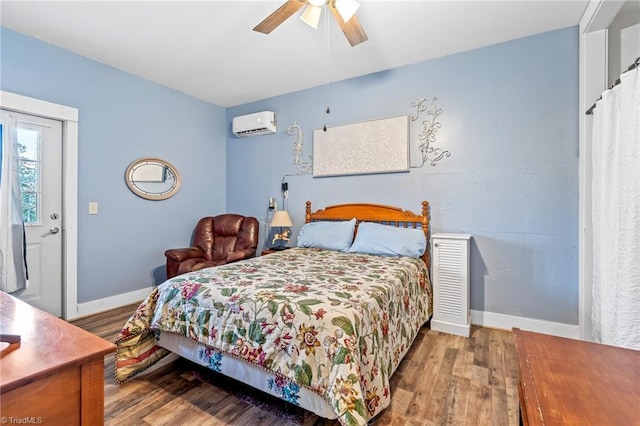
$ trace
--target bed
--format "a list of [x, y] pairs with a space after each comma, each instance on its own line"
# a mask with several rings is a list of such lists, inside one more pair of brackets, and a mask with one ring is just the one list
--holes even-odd
[[[413, 342], [420, 328], [430, 319], [432, 312], [432, 291], [428, 273], [429, 204], [423, 201], [420, 215], [391, 206], [369, 204], [341, 204], [312, 212], [311, 203], [306, 202], [305, 223], [298, 236], [298, 247], [243, 261], [179, 275], [159, 285], [139, 307], [124, 326], [116, 342], [116, 381], [121, 382], [130, 379], [171, 352], [329, 419], [336, 419], [343, 425], [364, 425], [390, 404], [389, 380]], [[415, 248], [424, 244], [422, 253]]]

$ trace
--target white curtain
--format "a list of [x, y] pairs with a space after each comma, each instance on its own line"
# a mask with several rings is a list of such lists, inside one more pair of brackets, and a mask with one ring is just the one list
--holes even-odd
[[22, 212], [22, 204], [18, 172], [18, 152], [16, 130], [16, 119], [9, 113], [2, 110], [2, 119], [0, 123], [2, 138], [0, 158], [2, 159], [0, 173], [0, 290], [10, 293], [26, 288], [27, 283], [25, 258], [24, 253], [24, 232]]
[[592, 207], [593, 225], [593, 300], [592, 315], [594, 340], [605, 344], [640, 349], [640, 83], [640, 69], [635, 69], [621, 75], [621, 83], [613, 88], [604, 92], [594, 111], [592, 148], [593, 160], [593, 203]]

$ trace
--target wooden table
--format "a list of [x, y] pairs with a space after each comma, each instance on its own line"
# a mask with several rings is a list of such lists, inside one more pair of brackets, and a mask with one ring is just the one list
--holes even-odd
[[519, 392], [522, 421], [524, 425], [640, 425], [640, 351], [627, 349], [524, 331], [514, 328], [515, 340], [520, 372]]
[[27, 417], [31, 424], [72, 425], [102, 425], [104, 421], [104, 356], [116, 350], [114, 344], [27, 304], [5, 293], [0, 291], [0, 334], [19, 334], [22, 342], [12, 344], [0, 343], [0, 414], [4, 423], [11, 424]]
[[280, 252], [288, 249], [292, 247], [284, 247], [286, 248], [279, 249], [269, 248], [265, 249], [261, 252], [261, 256], [265, 256], [266, 255]]

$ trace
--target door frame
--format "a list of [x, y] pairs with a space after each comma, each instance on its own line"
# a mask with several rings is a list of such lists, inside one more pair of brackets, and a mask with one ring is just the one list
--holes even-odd
[[77, 288], [77, 248], [78, 234], [77, 230], [78, 212], [78, 109], [0, 90], [0, 108], [11, 111], [58, 120], [62, 122], [62, 174], [63, 178], [62, 187], [62, 282], [62, 315], [64, 319], [69, 320], [78, 317]]

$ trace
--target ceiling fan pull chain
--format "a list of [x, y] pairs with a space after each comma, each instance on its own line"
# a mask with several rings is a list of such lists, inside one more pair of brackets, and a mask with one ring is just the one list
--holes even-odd
[[330, 68], [331, 64], [330, 59], [330, 40], [329, 13], [325, 13], [325, 23], [326, 39], [325, 43], [326, 63], [326, 73], [325, 94], [327, 102], [327, 106], [325, 112], [323, 131], [326, 132], [327, 128], [326, 123], [327, 115], [330, 114], [329, 99], [329, 92], [330, 72]]
[[326, 121], [326, 115], [330, 114], [331, 111], [330, 110], [329, 106], [327, 105], [326, 111], [324, 127], [323, 126], [323, 131], [327, 132]]

